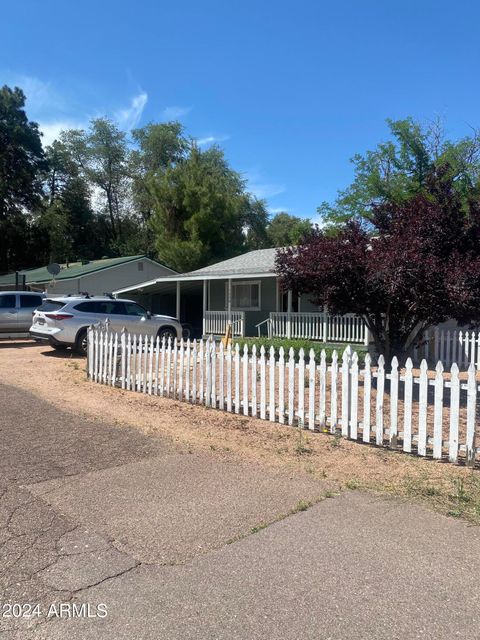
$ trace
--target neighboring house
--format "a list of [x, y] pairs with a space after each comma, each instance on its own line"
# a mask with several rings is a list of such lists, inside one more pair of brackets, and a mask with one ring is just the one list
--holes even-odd
[[60, 272], [54, 277], [48, 272], [46, 267], [37, 268], [19, 271], [18, 275], [14, 273], [0, 276], [0, 290], [13, 290], [21, 284], [24, 276], [27, 289], [44, 291], [50, 295], [77, 294], [83, 292], [87, 292], [92, 295], [101, 295], [122, 287], [132, 286], [149, 279], [172, 275], [176, 272], [153, 260], [142, 255], [132, 256], [69, 263], [61, 266]]
[[316, 340], [367, 343], [368, 334], [362, 320], [355, 315], [339, 316], [330, 316], [311, 303], [307, 295], [296, 296], [290, 291], [281, 291], [275, 271], [275, 260], [276, 248], [253, 251], [192, 272], [172, 275], [163, 275], [141, 283], [116, 289], [113, 295], [133, 297], [153, 312], [171, 315], [192, 326], [192, 335], [223, 335], [230, 321], [235, 336], [269, 335], [275, 337], [307, 338]]

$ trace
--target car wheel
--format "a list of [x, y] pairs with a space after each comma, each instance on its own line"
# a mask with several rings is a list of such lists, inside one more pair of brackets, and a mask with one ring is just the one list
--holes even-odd
[[78, 354], [82, 356], [86, 356], [88, 351], [88, 339], [87, 330], [83, 329], [78, 333], [76, 342], [75, 349]]
[[177, 334], [175, 330], [171, 327], [165, 327], [159, 331], [157, 335], [158, 335], [160, 342], [165, 338], [165, 342], [168, 343], [169, 338], [172, 342], [177, 338]]

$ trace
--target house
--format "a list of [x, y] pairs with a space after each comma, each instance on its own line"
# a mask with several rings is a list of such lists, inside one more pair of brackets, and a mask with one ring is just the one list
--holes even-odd
[[361, 318], [352, 314], [344, 316], [331, 316], [316, 306], [304, 295], [295, 295], [290, 291], [282, 291], [275, 270], [275, 260], [276, 248], [256, 250], [188, 273], [161, 276], [139, 283], [114, 290], [114, 295], [132, 297], [155, 313], [161, 313], [175, 316], [183, 323], [191, 325], [193, 336], [206, 335], [224, 335], [228, 323], [232, 324], [233, 335], [241, 337], [263, 335], [274, 337], [299, 338], [328, 341], [367, 343], [368, 333]]
[[176, 272], [153, 260], [143, 255], [137, 255], [115, 258], [107, 258], [98, 260], [75, 262], [62, 265], [59, 273], [55, 277], [44, 267], [23, 270], [18, 272], [0, 276], [0, 290], [13, 290], [22, 286], [24, 281], [27, 289], [44, 291], [50, 295], [75, 294], [82, 292], [87, 292], [92, 295], [99, 295], [111, 292], [115, 289], [136, 285], [147, 279], [173, 275]]

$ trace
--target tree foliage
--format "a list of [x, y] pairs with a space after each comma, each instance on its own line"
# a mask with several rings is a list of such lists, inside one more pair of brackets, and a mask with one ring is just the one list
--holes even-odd
[[254, 198], [246, 191], [245, 184], [241, 177], [229, 167], [222, 151], [217, 146], [202, 152], [194, 143], [187, 155], [165, 171], [151, 176], [149, 188], [154, 200], [154, 210], [151, 223], [155, 233], [157, 250], [160, 260], [180, 271], [192, 270], [239, 254], [248, 249], [264, 226], [267, 216], [264, 204]]
[[277, 257], [277, 269], [284, 287], [310, 294], [314, 302], [327, 308], [330, 312], [342, 314], [352, 312], [362, 316], [372, 334], [378, 351], [389, 357], [395, 353], [404, 359], [427, 327], [451, 318], [466, 323], [480, 320], [480, 210], [476, 201], [470, 202], [467, 213], [452, 176], [452, 167], [444, 165], [423, 178], [423, 193], [412, 194], [398, 202], [387, 202], [375, 205], [369, 210], [369, 225], [357, 220], [345, 222], [334, 237], [317, 228], [300, 246], [281, 251]]
[[40, 174], [44, 167], [44, 156], [37, 124], [28, 120], [24, 109], [25, 97], [21, 89], [4, 86], [0, 90], [0, 271], [5, 271], [19, 266], [28, 257], [28, 245], [26, 241], [29, 234], [29, 223], [28, 214], [38, 203], [42, 194]]
[[354, 179], [349, 187], [340, 192], [334, 204], [323, 202], [317, 210], [327, 225], [337, 227], [348, 220], [357, 219], [370, 220], [373, 214], [372, 207], [388, 203], [400, 205], [414, 195], [426, 192], [426, 178], [437, 168], [447, 166], [455, 190], [460, 194], [462, 209], [468, 209], [468, 202], [474, 191], [478, 196], [480, 185], [480, 134], [476, 131], [456, 142], [447, 139], [440, 122], [436, 121], [427, 125], [422, 125], [410, 118], [402, 120], [387, 120], [391, 134], [391, 140], [380, 144], [372, 151], [368, 151], [363, 155], [358, 154], [353, 157]]
[[289, 214], [285, 212], [280, 212], [273, 217], [269, 222], [267, 229], [267, 236], [269, 245], [273, 247], [286, 247], [292, 245], [297, 245], [305, 236], [309, 234], [312, 228], [311, 220], [303, 219]]

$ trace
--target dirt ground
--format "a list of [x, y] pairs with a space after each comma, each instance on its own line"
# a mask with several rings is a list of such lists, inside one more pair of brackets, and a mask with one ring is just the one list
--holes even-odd
[[107, 417], [121, 428], [125, 425], [133, 426], [141, 432], [165, 436], [178, 446], [197, 451], [208, 450], [226, 459], [238, 457], [288, 469], [292, 473], [307, 474], [330, 480], [338, 490], [359, 488], [419, 500], [444, 513], [480, 524], [480, 472], [442, 462], [427, 460], [382, 448], [354, 443], [328, 434], [314, 433], [253, 418], [235, 415], [182, 402], [109, 387], [89, 382], [85, 372], [86, 361], [69, 352], [57, 352], [46, 346], [39, 346], [27, 340], [0, 341], [0, 381], [26, 389], [59, 408], [90, 417]]

